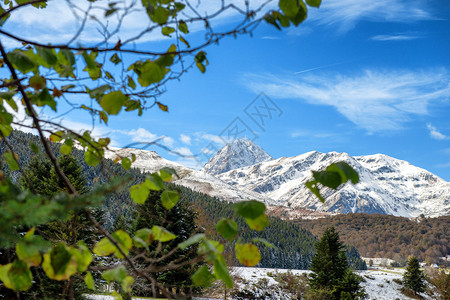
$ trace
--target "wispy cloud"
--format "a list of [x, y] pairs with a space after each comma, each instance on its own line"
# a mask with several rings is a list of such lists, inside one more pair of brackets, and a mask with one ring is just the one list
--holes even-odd
[[426, 1], [418, 0], [419, 1], [403, 0], [379, 0], [375, 1], [371, 0], [330, 0], [324, 1], [319, 11], [313, 11], [311, 18], [320, 24], [331, 26], [338, 26], [339, 30], [343, 31], [347, 31], [353, 28], [359, 21], [386, 22], [408, 22], [435, 19], [427, 7]]
[[445, 140], [450, 138], [450, 137], [442, 133], [435, 127], [429, 123], [427, 124], [427, 128], [429, 131], [430, 137], [434, 139], [441, 140]]
[[417, 35], [403, 34], [394, 34], [392, 35], [377, 35], [370, 38], [371, 40], [378, 41], [404, 41], [418, 39], [423, 37]]
[[447, 69], [427, 71], [406, 70], [400, 71], [385, 71], [367, 70], [361, 73], [348, 76], [339, 74], [308, 75], [285, 77], [268, 74], [245, 74], [245, 81], [248, 87], [255, 92], [263, 92], [272, 97], [294, 99], [316, 105], [334, 106], [338, 112], [357, 125], [371, 133], [390, 130], [398, 130], [403, 128], [405, 123], [411, 120], [414, 115], [428, 115], [428, 107], [431, 102], [437, 102], [450, 97], [450, 85]]
[[191, 144], [191, 140], [192, 140], [190, 136], [184, 134], [180, 134], [180, 141], [185, 144], [189, 145]]

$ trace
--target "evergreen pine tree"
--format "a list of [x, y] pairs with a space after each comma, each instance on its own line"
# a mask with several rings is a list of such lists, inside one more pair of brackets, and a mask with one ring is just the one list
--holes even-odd
[[420, 267], [418, 259], [415, 257], [411, 257], [408, 261], [406, 271], [403, 275], [403, 282], [405, 286], [413, 291], [417, 296], [417, 294], [425, 291], [425, 279], [423, 271], [418, 267]]
[[[82, 240], [88, 244], [93, 244], [95, 237], [95, 229], [86, 218], [84, 215], [72, 212], [71, 217], [68, 221], [54, 221], [37, 227], [37, 232], [47, 240], [51, 241], [52, 243], [63, 242], [70, 245], [75, 245], [77, 241]], [[70, 292], [75, 299], [81, 299], [83, 293], [87, 292], [84, 282], [79, 274], [72, 277], [70, 281], [57, 281], [49, 279], [45, 274], [41, 266], [34, 270], [34, 278], [38, 279], [39, 284], [34, 286], [22, 294], [28, 299], [64, 299], [63, 293], [68, 297]], [[28, 188], [41, 195], [50, 197], [59, 192], [66, 191], [65, 185], [56, 173], [51, 163], [43, 157], [37, 155], [32, 158], [25, 171], [31, 183], [31, 187], [23, 178], [20, 181], [23, 187]], [[69, 155], [59, 155], [58, 162], [61, 168], [77, 191], [81, 194], [88, 192], [86, 179], [82, 173], [81, 167], [75, 158]]]
[[325, 294], [331, 299], [354, 299], [365, 296], [364, 289], [360, 286], [361, 278], [352, 272], [349, 266], [342, 241], [340, 242], [338, 234], [332, 226], [325, 231], [320, 241], [316, 245], [316, 254], [312, 260], [310, 269], [313, 273], [309, 277], [309, 285], [313, 292], [318, 292], [322, 298]]
[[[145, 204], [139, 205], [137, 209], [139, 214], [136, 219], [135, 224], [136, 228], [151, 228], [155, 225], [162, 226], [169, 231], [178, 236], [163, 249], [162, 253], [167, 253], [173, 249], [177, 244], [188, 239], [192, 235], [200, 231], [195, 222], [196, 218], [196, 212], [192, 210], [188, 202], [183, 201], [183, 193], [179, 191], [180, 195], [180, 200], [176, 206], [169, 210], [165, 209], [162, 205], [160, 199], [161, 192], [151, 192]], [[167, 271], [154, 274], [156, 280], [165, 285], [180, 288], [193, 288], [193, 283], [190, 278], [200, 266], [196, 264], [178, 268], [175, 270]], [[158, 265], [165, 265], [176, 260], [178, 264], [193, 259], [197, 256], [197, 245], [193, 245], [183, 250], [177, 250], [174, 254], [158, 263]], [[140, 292], [140, 296], [151, 296], [151, 292], [144, 289]], [[153, 252], [157, 246], [153, 245], [150, 249], [150, 257], [154, 255]], [[146, 263], [142, 260], [141, 266], [145, 267]]]

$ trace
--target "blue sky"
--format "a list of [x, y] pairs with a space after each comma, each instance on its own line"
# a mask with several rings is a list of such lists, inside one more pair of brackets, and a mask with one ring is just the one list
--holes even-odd
[[[136, 141], [148, 142], [164, 135], [164, 145], [186, 155], [199, 155], [197, 160], [176, 156], [157, 148], [153, 149], [166, 158], [197, 167], [212, 154], [211, 150], [221, 146], [228, 130], [237, 129], [238, 135], [252, 139], [274, 157], [293, 156], [314, 150], [324, 152], [335, 151], [358, 155], [381, 153], [408, 161], [432, 172], [446, 180], [450, 181], [450, 6], [447, 0], [426, 1], [396, 0], [324, 0], [320, 9], [310, 9], [308, 19], [297, 28], [286, 29], [281, 32], [266, 24], [259, 25], [253, 37], [243, 36], [222, 40], [219, 46], [211, 46], [206, 49], [209, 63], [205, 75], [193, 68], [179, 81], [170, 82], [160, 101], [169, 106], [169, 114], [155, 109], [146, 112], [143, 117], [137, 118], [135, 113], [124, 113], [112, 118], [109, 127], [96, 126], [96, 133], [109, 133], [117, 147]], [[65, 122], [81, 128], [90, 122], [89, 116], [78, 114], [65, 116]], [[149, 37], [141, 46], [158, 48], [166, 42]], [[232, 16], [220, 21], [218, 26], [227, 26], [234, 20]], [[64, 27], [54, 25], [52, 30], [57, 31]], [[135, 23], [130, 23], [129, 30], [133, 30]], [[12, 19], [10, 26], [18, 25]]]

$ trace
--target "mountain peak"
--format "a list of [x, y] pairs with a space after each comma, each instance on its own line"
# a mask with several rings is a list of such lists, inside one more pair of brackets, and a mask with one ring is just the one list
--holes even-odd
[[269, 154], [258, 145], [247, 139], [236, 139], [219, 150], [217, 154], [208, 161], [203, 168], [203, 171], [212, 175], [220, 174], [231, 170], [248, 166], [261, 162], [274, 159]]

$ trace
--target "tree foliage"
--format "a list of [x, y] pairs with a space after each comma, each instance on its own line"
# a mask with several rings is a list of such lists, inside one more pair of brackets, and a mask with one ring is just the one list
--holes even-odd
[[[194, 66], [204, 74], [209, 63], [205, 47], [229, 36], [251, 34], [260, 23], [265, 22], [279, 28], [297, 26], [306, 19], [308, 7], [319, 7], [321, 1], [282, 0], [272, 9], [267, 5], [272, 1], [260, 2], [253, 6], [247, 1], [243, 7], [221, 1], [212, 11], [203, 12], [198, 1], [153, 0], [105, 2], [93, 0], [63, 2], [73, 11], [79, 25], [66, 42], [27, 39], [18, 31], [7, 27], [9, 17], [18, 11], [32, 6], [41, 9], [58, 2], [43, 0], [5, 0], [0, 2], [0, 36], [10, 38], [17, 46], [6, 49], [2, 38], [0, 46], [2, 76], [0, 86], [0, 139], [5, 148], [1, 159], [0, 184], [0, 240], [2, 245], [13, 248], [25, 243], [30, 251], [18, 257], [8, 257], [7, 264], [0, 266], [0, 279], [6, 287], [15, 291], [28, 290], [33, 282], [32, 269], [42, 267], [50, 279], [70, 282], [72, 276], [83, 274], [87, 287], [94, 287], [92, 272], [99, 269], [91, 265], [92, 258], [91, 251], [101, 257], [108, 257], [117, 263], [100, 270], [104, 281], [117, 283], [123, 293], [130, 297], [135, 278], [146, 280], [154, 289], [159, 288], [167, 298], [172, 295], [160, 282], [148, 275], [153, 272], [163, 272], [182, 267], [175, 259], [168, 264], [153, 267], [150, 273], [141, 270], [131, 255], [135, 250], [173, 242], [177, 237], [161, 224], [137, 229], [134, 234], [122, 229], [110, 231], [93, 217], [93, 209], [103, 204], [109, 194], [129, 193], [135, 203], [144, 205], [151, 192], [160, 192], [161, 205], [169, 211], [175, 208], [179, 200], [178, 194], [166, 185], [176, 173], [172, 168], [140, 176], [141, 181], [136, 183], [131, 176], [116, 178], [111, 173], [106, 181], [94, 184], [88, 192], [84, 192], [84, 183], [71, 178], [69, 170], [79, 172], [68, 164], [65, 170], [64, 156], [59, 161], [55, 148], [63, 155], [67, 155], [80, 149], [86, 164], [107, 171], [105, 157], [111, 141], [107, 136], [94, 137], [92, 130], [80, 131], [63, 124], [44, 112], [49, 111], [62, 115], [77, 109], [91, 116], [93, 124], [109, 124], [112, 117], [122, 112], [134, 112], [141, 117], [146, 110], [156, 107], [167, 113], [169, 107], [158, 99], [168, 81], [179, 78]], [[198, 243], [197, 255], [193, 261], [203, 260], [209, 265], [199, 269], [192, 278], [195, 283], [206, 283], [213, 279], [221, 279], [229, 288], [233, 284], [223, 256], [224, 244], [201, 235], [194, 235], [176, 245], [175, 249], [183, 250]], [[59, 222], [82, 216], [99, 232], [100, 238], [93, 246], [84, 243], [64, 240], [43, 248], [40, 234], [34, 229], [52, 222]], [[39, 144], [25, 145], [35, 152], [42, 151], [51, 164], [44, 162], [36, 168], [53, 166], [43, 186], [25, 171], [17, 149], [9, 142], [14, 126], [33, 131], [39, 136]], [[263, 230], [268, 224], [264, 204], [249, 200], [234, 207], [235, 216], [243, 219], [252, 230]], [[252, 244], [236, 240], [237, 259], [247, 265], [256, 265], [260, 259], [248, 259], [249, 255], [259, 257], [260, 251]], [[123, 21], [136, 11], [146, 18], [134, 35], [121, 39]], [[327, 171], [318, 182], [326, 185], [328, 175], [334, 183], [347, 181], [347, 177], [354, 181], [354, 177], [344, 165]], [[138, 43], [148, 34], [165, 36], [162, 48], [151, 49]], [[214, 25], [215, 20], [230, 13], [236, 14], [235, 23], [218, 29]], [[93, 42], [84, 40], [85, 30], [93, 24], [102, 38]], [[136, 157], [117, 156], [114, 163], [120, 163], [123, 169], [129, 170]], [[11, 176], [17, 172], [21, 172], [30, 191], [21, 188]], [[233, 239], [229, 226], [216, 226], [223, 237]], [[202, 27], [205, 40], [193, 38], [189, 31]], [[31, 228], [25, 236], [19, 234], [23, 227]], [[50, 196], [51, 187], [60, 188]], [[227, 223], [235, 231], [234, 220]], [[44, 178], [43, 174], [36, 173], [37, 178]], [[340, 179], [331, 178], [339, 172]], [[18, 117], [24, 111], [25, 118]]]
[[365, 295], [364, 291], [360, 284], [362, 280], [359, 276], [353, 273], [350, 268], [345, 253], [343, 244], [340, 242], [338, 234], [332, 226], [325, 231], [320, 241], [316, 245], [316, 254], [313, 258], [310, 269], [312, 272], [309, 279], [309, 284], [312, 290], [321, 294], [325, 294], [332, 299], [356, 299]]
[[412, 290], [416, 294], [420, 293], [425, 291], [425, 277], [423, 272], [420, 268], [419, 262], [417, 258], [413, 256], [409, 258], [405, 273], [403, 275], [403, 282], [405, 286], [406, 287]]
[[408, 257], [412, 255], [423, 261], [430, 263], [445, 263], [440, 259], [446, 256], [450, 250], [450, 239], [449, 228], [450, 216], [444, 216], [433, 218], [422, 218], [418, 220], [395, 216], [376, 214], [354, 213], [356, 214], [342, 214], [314, 220], [301, 219], [294, 221], [299, 225], [304, 228], [311, 231], [315, 236], [321, 236], [327, 226], [333, 226], [339, 231], [341, 240], [347, 244], [356, 247], [363, 257], [380, 257], [393, 259], [400, 264], [406, 263]]

